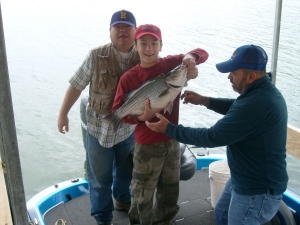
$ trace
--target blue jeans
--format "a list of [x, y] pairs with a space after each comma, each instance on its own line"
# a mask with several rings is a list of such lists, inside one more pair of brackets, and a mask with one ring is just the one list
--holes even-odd
[[132, 151], [134, 147], [134, 136], [133, 134], [127, 139], [109, 148], [102, 147], [99, 143], [100, 142], [86, 131], [86, 154], [87, 160], [86, 160], [88, 179], [90, 194], [91, 214], [95, 219], [97, 223], [111, 223], [113, 216], [112, 212], [114, 209], [112, 194], [116, 201], [123, 203], [129, 203], [131, 200], [131, 195], [130, 184], [132, 177], [132, 170], [133, 166], [132, 161]]
[[231, 187], [231, 179], [229, 179], [226, 184], [224, 190], [219, 199], [216, 205], [214, 210], [214, 214], [216, 225], [258, 225], [266, 223], [272, 219], [277, 212], [279, 208], [282, 195], [277, 195], [263, 194], [250, 196], [248, 195], [240, 195], [235, 192]]

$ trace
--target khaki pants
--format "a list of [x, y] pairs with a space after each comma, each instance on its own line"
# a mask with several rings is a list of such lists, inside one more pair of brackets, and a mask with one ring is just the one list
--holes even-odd
[[[178, 142], [174, 140], [169, 140], [171, 141], [147, 145], [135, 144], [133, 163], [134, 164], [133, 177], [131, 184], [132, 190], [132, 196], [131, 207], [129, 213], [130, 224], [134, 224], [139, 223], [143, 225], [169, 225], [179, 209], [179, 205], [177, 204], [179, 193], [180, 161], [181, 154], [180, 150], [180, 146]], [[156, 200], [153, 207], [153, 197], [156, 188]]]

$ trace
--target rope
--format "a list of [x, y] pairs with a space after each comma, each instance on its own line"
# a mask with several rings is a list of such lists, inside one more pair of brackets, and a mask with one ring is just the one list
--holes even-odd
[[[68, 223], [62, 219], [60, 219], [56, 221], [55, 225], [65, 225]], [[31, 221], [30, 220], [29, 225], [35, 225], [40, 224], [36, 221]]]
[[55, 225], [65, 225], [68, 223], [62, 219], [60, 219], [56, 221]]

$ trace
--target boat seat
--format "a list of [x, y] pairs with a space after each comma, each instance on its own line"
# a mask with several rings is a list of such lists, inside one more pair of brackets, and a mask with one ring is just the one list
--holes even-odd
[[[189, 150], [185, 144], [181, 143], [180, 142], [181, 158], [180, 176], [180, 180], [181, 180], [185, 181], [191, 179], [195, 173], [196, 169], [196, 158], [193, 153]], [[85, 140], [86, 134], [86, 108], [88, 101], [88, 96], [83, 96], [82, 98], [81, 96], [80, 112], [82, 124], [82, 135], [84, 146], [86, 146], [86, 138]]]

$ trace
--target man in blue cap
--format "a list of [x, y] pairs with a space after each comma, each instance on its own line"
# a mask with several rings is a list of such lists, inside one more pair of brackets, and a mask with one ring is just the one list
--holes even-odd
[[[136, 21], [134, 15], [130, 12], [126, 10], [121, 10], [113, 13], [110, 24], [110, 33], [111, 43], [106, 44], [91, 50], [83, 63], [70, 80], [70, 85], [66, 92], [60, 111], [57, 123], [59, 132], [63, 133], [68, 132], [69, 128], [68, 112], [79, 97], [84, 88], [89, 86], [89, 96], [86, 117], [87, 122], [86, 151], [87, 172], [90, 191], [91, 214], [99, 225], [110, 225], [113, 217], [112, 211], [115, 209], [128, 211], [130, 207], [131, 196], [130, 189], [130, 184], [132, 176], [132, 160], [131, 153], [134, 147], [134, 138], [133, 133], [135, 126], [128, 124], [122, 124], [116, 132], [114, 133], [108, 123], [103, 122], [101, 119], [111, 112], [113, 102], [118, 82], [122, 74], [129, 69], [138, 64], [139, 60], [139, 54], [133, 49], [136, 27]], [[113, 202], [112, 194], [116, 201]]]
[[220, 73], [229, 73], [228, 78], [232, 84], [233, 90], [240, 94], [237, 99], [206, 97], [191, 91], [185, 91], [181, 97], [185, 104], [189, 103], [205, 106], [209, 109], [224, 115], [215, 125], [209, 128], [191, 128], [172, 124], [160, 114], [156, 114], [160, 121], [156, 123], [147, 123], [149, 128], [162, 133], [180, 142], [201, 147], [215, 147], [227, 145], [227, 157], [231, 175], [214, 209], [216, 224], [247, 225], [263, 224], [272, 219], [278, 210], [283, 193], [287, 187], [288, 177], [286, 169], [287, 108], [286, 103], [281, 93], [272, 83], [266, 74], [267, 54], [261, 47], [253, 45], [245, 45], [236, 49], [229, 60], [215, 65]]

